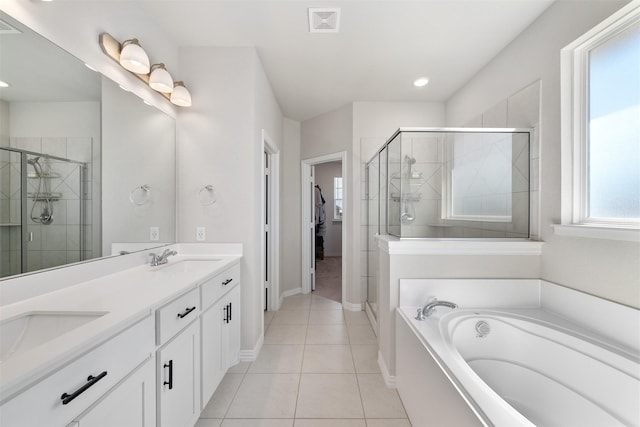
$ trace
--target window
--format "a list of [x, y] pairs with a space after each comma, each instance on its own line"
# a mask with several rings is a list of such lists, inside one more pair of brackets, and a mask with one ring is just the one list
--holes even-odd
[[562, 223], [568, 225], [630, 229], [640, 228], [640, 9], [635, 2], [621, 10], [563, 50], [563, 100], [563, 180]]
[[333, 220], [338, 221], [342, 221], [343, 211], [343, 184], [342, 177], [334, 177], [334, 207]]

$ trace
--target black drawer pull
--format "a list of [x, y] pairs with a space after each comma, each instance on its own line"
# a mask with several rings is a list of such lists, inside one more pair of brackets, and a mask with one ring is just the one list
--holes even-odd
[[232, 282], [233, 278], [230, 278], [222, 282], [222, 285], [225, 286]]
[[61, 395], [62, 403], [64, 405], [68, 404], [81, 394], [91, 387], [107, 375], [107, 371], [104, 371], [95, 377], [90, 374], [87, 379], [87, 383], [77, 390], [71, 394], [65, 393]]
[[184, 313], [180, 313], [176, 316], [181, 319], [187, 316], [189, 314], [196, 309], [195, 305], [194, 307], [189, 308], [188, 307]]
[[168, 374], [169, 379], [168, 381], [164, 381], [162, 385], [168, 385], [168, 389], [171, 390], [173, 386], [173, 360], [168, 361], [170, 362], [164, 364], [163, 367], [165, 368], [169, 368], [169, 376]]
[[229, 305], [229, 309], [228, 311], [229, 315], [228, 317], [230, 322], [232, 319], [232, 304], [230, 301]]

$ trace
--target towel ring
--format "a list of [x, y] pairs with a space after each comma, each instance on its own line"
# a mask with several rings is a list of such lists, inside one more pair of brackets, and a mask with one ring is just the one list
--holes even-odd
[[216, 194], [214, 189], [212, 185], [205, 185], [199, 190], [198, 195], [198, 200], [202, 206], [206, 206], [214, 204], [216, 201]]
[[149, 200], [151, 196], [150, 186], [146, 184], [134, 188], [131, 191], [129, 197], [131, 203], [138, 206], [146, 204]]

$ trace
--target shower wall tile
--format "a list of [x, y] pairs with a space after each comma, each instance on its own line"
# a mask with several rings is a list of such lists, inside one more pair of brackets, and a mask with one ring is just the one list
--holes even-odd
[[41, 138], [27, 137], [11, 137], [11, 147], [12, 147], [24, 150], [29, 151], [40, 153], [42, 152], [42, 143]]
[[42, 251], [38, 250], [35, 251], [29, 250], [27, 252], [27, 260], [26, 271], [33, 271], [37, 270], [42, 269]]
[[64, 137], [46, 137], [42, 139], [42, 152], [49, 155], [54, 156], [65, 158], [67, 157], [67, 139]]
[[67, 200], [55, 200], [51, 202], [53, 207], [53, 224], [60, 225], [67, 225], [68, 223], [67, 219], [68, 215], [67, 210]]
[[79, 227], [67, 227], [66, 238], [66, 249], [69, 251], [80, 251], [80, 232]]
[[67, 225], [59, 225], [52, 224], [48, 225], [43, 225], [41, 229], [42, 235], [42, 251], [53, 251], [66, 248], [67, 240], [66, 236], [67, 232]]
[[80, 200], [67, 200], [65, 201], [61, 201], [60, 204], [66, 204], [66, 223], [69, 225], [80, 225]]
[[540, 111], [540, 81], [536, 81], [508, 98], [508, 114], [507, 127], [519, 127], [530, 128], [537, 127], [539, 123]]
[[507, 127], [507, 100], [503, 100], [483, 113], [482, 127], [489, 128], [496, 127], [498, 128]]
[[72, 251], [67, 251], [67, 255], [66, 262], [69, 263], [73, 263], [81, 261], [81, 256], [80, 258], [81, 252], [78, 250], [70, 250]]
[[61, 265], [66, 264], [67, 256], [67, 250], [43, 250], [42, 253], [42, 268], [48, 268], [55, 267]]

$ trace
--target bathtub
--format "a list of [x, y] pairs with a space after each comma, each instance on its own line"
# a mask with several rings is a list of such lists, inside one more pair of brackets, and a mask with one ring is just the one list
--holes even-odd
[[[415, 319], [418, 306], [400, 306], [396, 316], [397, 340], [397, 386], [414, 426], [442, 425], [449, 426], [477, 425], [506, 427], [523, 426], [593, 427], [640, 426], [640, 359], [637, 349], [612, 340], [546, 309], [538, 303], [538, 307], [524, 308], [465, 308], [451, 309], [439, 307], [434, 315], [421, 321]], [[434, 401], [427, 404], [426, 395]]]

